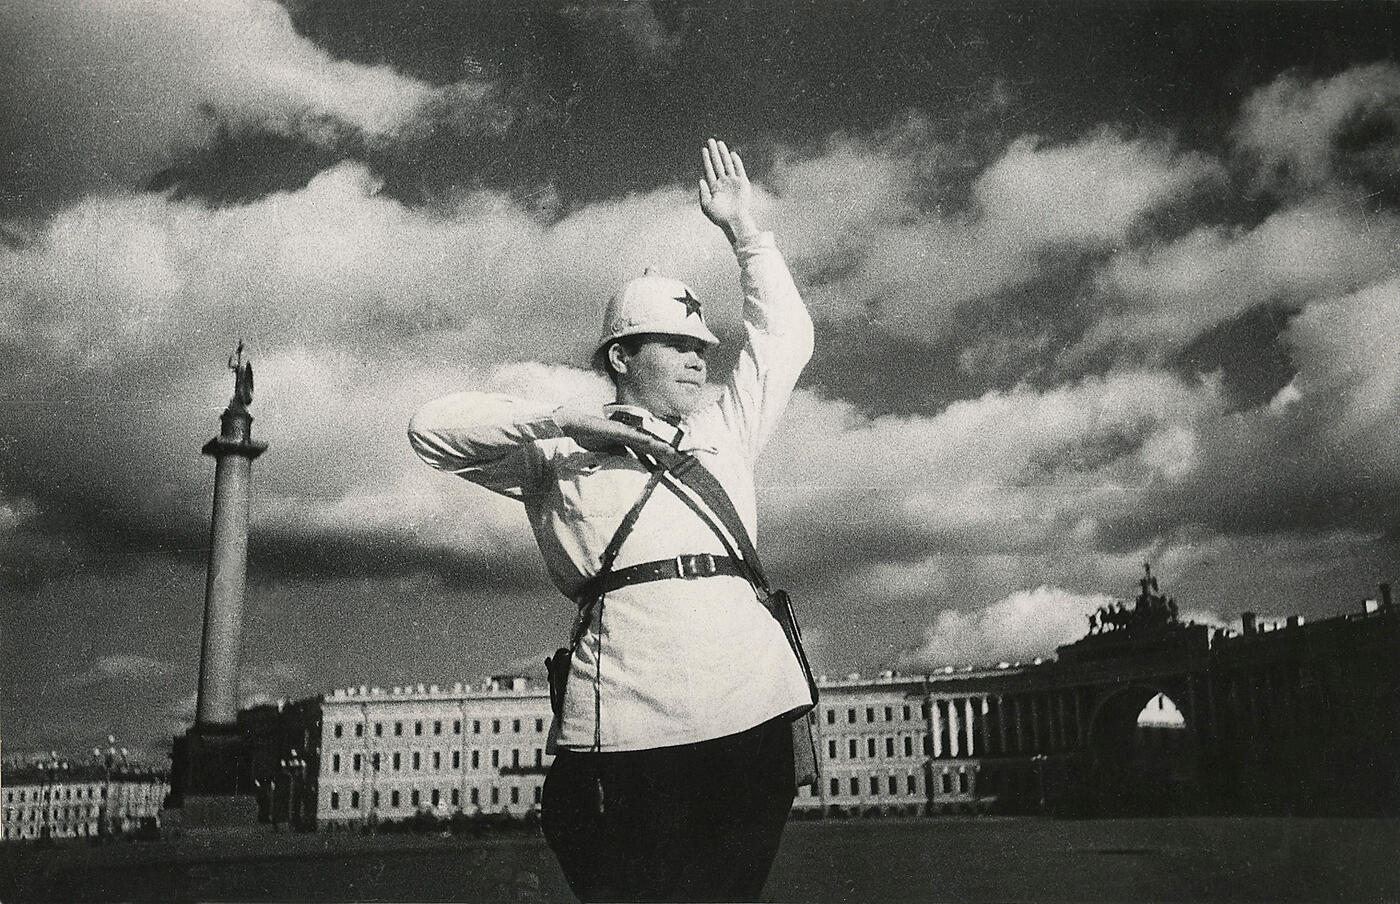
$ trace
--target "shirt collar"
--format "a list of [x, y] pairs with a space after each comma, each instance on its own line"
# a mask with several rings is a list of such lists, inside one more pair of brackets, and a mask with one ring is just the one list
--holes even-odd
[[654, 415], [642, 407], [624, 403], [611, 403], [604, 406], [604, 413], [608, 418], [619, 412], [634, 415], [640, 419], [639, 428], [660, 440], [678, 448], [682, 445], [688, 432], [684, 422], [679, 425], [675, 425]]

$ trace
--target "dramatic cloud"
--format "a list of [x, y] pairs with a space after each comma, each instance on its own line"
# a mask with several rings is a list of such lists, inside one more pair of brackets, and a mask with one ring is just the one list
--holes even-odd
[[1292, 385], [1295, 401], [1305, 400], [1328, 410], [1332, 429], [1328, 431], [1330, 441], [1339, 445], [1366, 449], [1365, 454], [1374, 457], [1378, 466], [1394, 468], [1400, 458], [1400, 448], [1392, 441], [1395, 413], [1400, 410], [1400, 357], [1394, 352], [1400, 345], [1400, 276], [1311, 306], [1295, 320], [1287, 336], [1301, 369]]
[[[4, 449], [11, 463], [0, 480], [16, 525], [104, 525], [96, 534], [147, 545], [190, 547], [202, 542], [208, 464], [192, 454], [212, 430], [230, 382], [220, 364], [234, 336], [247, 337], [259, 376], [255, 432], [273, 441], [274, 452], [260, 463], [259, 521], [276, 541], [271, 555], [291, 568], [344, 566], [351, 570], [452, 567], [453, 560], [502, 561], [500, 540], [528, 552], [529, 538], [509, 502], [487, 498], [485, 520], [459, 521], [438, 537], [414, 500], [440, 496], [444, 480], [413, 460], [403, 436], [408, 417], [420, 402], [458, 387], [493, 385], [531, 395], [601, 400], [606, 381], [578, 370], [525, 363], [495, 371], [498, 361], [527, 358], [548, 347], [565, 360], [583, 361], [598, 308], [615, 286], [650, 262], [686, 276], [707, 298], [733, 297], [733, 261], [686, 193], [673, 191], [586, 209], [552, 227], [542, 226], [498, 196], [477, 196], [452, 219], [416, 212], [376, 195], [364, 168], [345, 164], [319, 177], [303, 191], [223, 210], [138, 196], [85, 201], [60, 215], [23, 248], [0, 248], [4, 263], [0, 341], [10, 352], [0, 379], [14, 431], [31, 439]], [[735, 304], [712, 304], [716, 323], [734, 322]], [[605, 249], [593, 247], [597, 235], [614, 236]], [[377, 549], [383, 557], [356, 554], [355, 546]]]
[[970, 613], [954, 609], [942, 611], [926, 633], [921, 646], [904, 654], [900, 664], [903, 671], [930, 672], [945, 666], [984, 665], [1004, 661], [1026, 661], [1051, 655], [1056, 647], [1081, 637], [1087, 629], [1087, 617], [1101, 606], [1112, 603], [1113, 597], [1101, 595], [1080, 595], [1058, 588], [1040, 586], [1034, 589], [1017, 593], [982, 609]]
[[1310, 80], [1296, 74], [1285, 74], [1246, 99], [1232, 136], [1241, 152], [1256, 166], [1260, 184], [1291, 194], [1327, 188], [1341, 182], [1386, 192], [1394, 203], [1400, 160], [1400, 148], [1396, 141], [1400, 128], [1400, 67], [1390, 61], [1350, 69], [1330, 78]]
[[1393, 313], [1400, 305], [1400, 282], [1393, 278], [1362, 290], [1309, 304], [1294, 320], [1284, 337], [1297, 373], [1270, 405], [1220, 418], [1198, 434], [1193, 465], [1178, 481], [1151, 486], [1138, 512], [1119, 511], [1111, 530], [1131, 542], [1158, 532], [1164, 524], [1194, 524], [1221, 531], [1263, 535], [1295, 531], [1359, 530], [1377, 533], [1393, 531], [1400, 494], [1400, 460], [1392, 443], [1394, 413], [1400, 403], [1400, 382], [1394, 355], [1387, 351], [1397, 339]]
[[[31, 209], [51, 198], [64, 199], [79, 191], [136, 185], [173, 160], [179, 151], [209, 143], [222, 123], [248, 124], [313, 140], [334, 137], [337, 124], [371, 136], [390, 134], [410, 120], [417, 108], [436, 97], [437, 88], [382, 66], [365, 66], [335, 59], [295, 32], [286, 9], [272, 0], [202, 0], [173, 4], [144, 0], [96, 4], [59, 0], [41, 5], [7, 4], [0, 10], [0, 45], [6, 52], [11, 75], [0, 92], [5, 167], [0, 172], [0, 208]], [[485, 86], [461, 85], [451, 89], [458, 104], [479, 108]]]
[[[341, 164], [316, 177], [305, 189], [241, 207], [216, 210], [139, 195], [85, 201], [58, 216], [25, 248], [0, 248], [6, 265], [0, 341], [24, 341], [30, 355], [48, 352], [107, 366], [136, 349], [162, 352], [211, 335], [245, 335], [257, 346], [330, 344], [368, 352], [398, 342], [437, 359], [486, 364], [529, 357], [545, 347], [564, 360], [583, 361], [590, 347], [578, 324], [591, 324], [613, 288], [651, 263], [690, 280], [705, 297], [733, 295], [732, 263], [717, 232], [702, 220], [690, 191], [668, 190], [621, 202], [590, 206], [552, 226], [544, 226], [500, 195], [475, 194], [450, 218], [414, 211], [376, 193], [377, 182], [361, 164]], [[733, 302], [719, 306], [718, 319], [734, 318]]]
[[[954, 404], [933, 418], [865, 418], [849, 406], [800, 395], [759, 476], [774, 489], [766, 511], [783, 522], [778, 536], [802, 538], [794, 546], [811, 567], [824, 558], [814, 550], [831, 550], [866, 561], [918, 560], [932, 552], [1030, 552], [1093, 540], [1099, 517], [1133, 508], [1143, 490], [1157, 482], [1174, 480], [1193, 470], [1194, 427], [1219, 407], [1211, 386], [1191, 387], [1166, 373], [1140, 372], [1089, 379], [1042, 393], [1024, 387]], [[843, 560], [830, 561], [833, 571], [847, 567]], [[824, 437], [815, 449], [807, 442], [810, 436]]]
[[[487, 671], [529, 667], [566, 635], [571, 606], [549, 586], [518, 504], [423, 467], [405, 442], [407, 419], [422, 402], [460, 388], [492, 389], [555, 404], [604, 401], [610, 384], [583, 369], [603, 300], [649, 264], [691, 283], [725, 342], [714, 367], [733, 361], [739, 316], [734, 259], [694, 202], [694, 136], [666, 125], [556, 160], [551, 143], [524, 141], [500, 100], [554, 91], [559, 121], [613, 110], [613, 125], [654, 93], [708, 130], [733, 124], [687, 56], [705, 22], [664, 6], [568, 11], [565, 35], [605, 37], [539, 84], [507, 67], [431, 84], [425, 72], [461, 74], [464, 64], [360, 47], [351, 63], [272, 3], [57, 5], [0, 11], [17, 66], [8, 88], [1, 203], [33, 214], [0, 230], [0, 585], [18, 601], [4, 612], [6, 742], [89, 745], [96, 730], [157, 739], [192, 716], [212, 466], [200, 453], [232, 388], [223, 360], [242, 337], [257, 369], [254, 434], [272, 445], [255, 466], [244, 699], [278, 699], [347, 684], [474, 680]], [[1128, 589], [1146, 559], [1192, 618], [1232, 623], [1240, 611], [1331, 611], [1394, 571], [1400, 459], [1391, 435], [1400, 395], [1396, 221], [1384, 176], [1395, 151], [1396, 67], [1375, 63], [1316, 78], [1284, 74], [1246, 92], [1237, 122], [1133, 126], [1101, 109], [1009, 132], [902, 99], [876, 127], [762, 128], [744, 137], [764, 222], [774, 227], [818, 322], [818, 353], [758, 471], [764, 558], [797, 596], [819, 668], [830, 673], [1035, 658], [1083, 632], [1087, 612]], [[793, 99], [838, 76], [824, 59], [804, 83], [765, 85], [763, 98]], [[321, 151], [299, 158], [298, 178], [263, 178], [285, 162], [264, 135]], [[156, 192], [139, 186], [190, 148], [197, 158]], [[402, 182], [456, 160], [416, 197]], [[475, 132], [497, 137], [486, 158], [459, 148]], [[601, 89], [612, 64], [625, 68], [625, 97]], [[1010, 87], [987, 116], [1012, 113], [1023, 88]]]
[[1253, 228], [1204, 226], [1171, 243], [1147, 245], [1134, 253], [1117, 255], [1101, 273], [1095, 289], [1106, 299], [1101, 317], [1064, 361], [1068, 363], [1107, 346], [1131, 351], [1136, 356], [1151, 355], [1159, 362], [1207, 330], [1259, 305], [1273, 305], [1296, 311], [1315, 299], [1355, 290], [1396, 271], [1395, 249], [1400, 241], [1400, 220], [1389, 214], [1370, 215], [1352, 207], [1321, 201], [1280, 210]]
[[885, 145], [867, 148], [840, 139], [821, 158], [784, 166], [775, 175], [781, 218], [797, 236], [793, 253], [798, 262], [832, 276], [815, 294], [816, 307], [834, 318], [872, 319], [898, 335], [938, 339], [961, 307], [1012, 288], [1029, 285], [1053, 266], [1046, 257], [1117, 249], [1146, 214], [1188, 196], [1222, 175], [1218, 165], [1198, 154], [1176, 152], [1167, 144], [1101, 132], [1067, 144], [1054, 144], [1031, 137], [1018, 139], [972, 181], [965, 205], [954, 211], [924, 213], [930, 187], [956, 165], [954, 149], [937, 143], [918, 119], [887, 135]]
[[[451, 218], [414, 212], [376, 194], [374, 178], [360, 165], [334, 167], [302, 190], [238, 208], [216, 210], [140, 197], [85, 202], [56, 218], [28, 246], [8, 250], [6, 338], [31, 367], [10, 375], [11, 397], [28, 399], [35, 417], [48, 417], [34, 402], [51, 398], [45, 375], [81, 359], [88, 391], [104, 374], [129, 376], [140, 399], [158, 392], [218, 399], [220, 378], [175, 357], [176, 349], [248, 332], [253, 345], [287, 349], [260, 363], [259, 428], [277, 440], [282, 466], [269, 470], [261, 515], [280, 546], [296, 549], [296, 537], [343, 536], [354, 545], [381, 546], [391, 567], [415, 567], [413, 550], [509, 548], [525, 562], [529, 543], [509, 504], [480, 494], [485, 517], [436, 535], [448, 521], [425, 502], [438, 492], [400, 444], [402, 423], [415, 403], [454, 386], [487, 383], [492, 363], [560, 349], [577, 362], [587, 346], [576, 325], [591, 322], [599, 300], [648, 259], [687, 277], [711, 297], [733, 294], [722, 248], [681, 189], [588, 206], [548, 226], [501, 197], [484, 194], [466, 200]], [[896, 561], [979, 545], [1020, 552], [1095, 538], [1101, 518], [1122, 517], [1148, 485], [1189, 475], [1221, 406], [1211, 383], [1197, 387], [1146, 369], [1039, 390], [1021, 386], [956, 403], [932, 418], [864, 418], [840, 402], [798, 401], [787, 437], [829, 436], [819, 448], [779, 448], [771, 458], [787, 463], [782, 481], [798, 489], [781, 503], [799, 532], [820, 524], [849, 548]], [[977, 219], [958, 240], [987, 258], [965, 264], [965, 276], [986, 271], [997, 250], [1028, 265], [1035, 247], [1121, 242], [1142, 212], [1211, 175], [1211, 167], [1156, 146], [1100, 135], [1064, 148], [1019, 142], [972, 183]], [[769, 211], [799, 235], [796, 260], [820, 258], [800, 238], [815, 236], [853, 172], [866, 172], [840, 235], [859, 234], [858, 222], [886, 240], [917, 212], [908, 198], [914, 175], [888, 154], [837, 141], [828, 155], [803, 164], [809, 175], [791, 180]], [[147, 499], [145, 508], [199, 523], [195, 499], [206, 477], [196, 463], [181, 469], [185, 482]], [[31, 464], [11, 493], [43, 507], [44, 473], [51, 493], [88, 469], [80, 457], [63, 466]], [[602, 397], [602, 382], [566, 368], [545, 368], [525, 391], [563, 380], [571, 397]], [[1100, 196], [1067, 184], [1075, 171], [1109, 186]], [[1290, 228], [1269, 221], [1250, 234], [1258, 245]], [[817, 294], [852, 303], [842, 279]], [[1107, 203], [1119, 184], [1136, 186], [1123, 205]], [[1372, 257], [1341, 235], [1337, 243], [1360, 261]], [[1157, 288], [1162, 281], [1141, 269], [1137, 282]], [[181, 432], [199, 430], [187, 406]], [[123, 369], [132, 355], [143, 358], [138, 372]], [[137, 462], [169, 456], [151, 447]]]

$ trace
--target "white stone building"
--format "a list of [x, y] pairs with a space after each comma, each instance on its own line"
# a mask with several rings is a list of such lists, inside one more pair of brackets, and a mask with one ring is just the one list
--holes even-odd
[[323, 697], [317, 819], [323, 825], [400, 819], [428, 810], [444, 817], [455, 812], [522, 815], [539, 806], [545, 774], [552, 758], [544, 752], [550, 721], [549, 693], [544, 683], [517, 676], [499, 676], [475, 687], [471, 685], [396, 687], [387, 690], [365, 687], [338, 689]]
[[44, 837], [61, 838], [78, 838], [125, 834], [147, 827], [158, 827], [169, 787], [166, 775], [149, 769], [123, 768], [105, 772], [101, 766], [65, 763], [47, 769], [32, 765], [6, 769], [0, 780], [3, 791], [3, 824], [0, 828], [2, 840], [36, 840]]
[[987, 739], [989, 694], [981, 687], [987, 677], [1021, 671], [1019, 664], [912, 676], [884, 672], [875, 678], [853, 674], [843, 679], [819, 681], [820, 701], [812, 716], [821, 776], [816, 786], [801, 789], [794, 805], [797, 811], [922, 814], [931, 812], [987, 809], [995, 800], [977, 781], [989, 751]]
[[[551, 716], [547, 688], [541, 680], [502, 675], [478, 685], [339, 688], [323, 698], [316, 820], [323, 825], [402, 819], [426, 810], [445, 817], [455, 812], [522, 815], [538, 807], [551, 758], [544, 751]], [[892, 674], [820, 681], [821, 701], [813, 715], [821, 776], [818, 785], [801, 789], [793, 806], [800, 812], [929, 812], [985, 809], [995, 798], [977, 784], [989, 741], [988, 696], [977, 689], [981, 679], [1022, 671], [1004, 667], [913, 676]]]

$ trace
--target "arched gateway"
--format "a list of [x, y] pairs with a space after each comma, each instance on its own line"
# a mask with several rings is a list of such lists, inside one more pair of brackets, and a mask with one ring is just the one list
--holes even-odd
[[[1268, 626], [1246, 612], [1238, 631], [1180, 621], [1175, 601], [1163, 593], [1147, 568], [1136, 601], [1105, 606], [1090, 617], [1090, 632], [1042, 662], [947, 669], [923, 676], [884, 675], [824, 682], [816, 719], [823, 781], [798, 799], [797, 810], [851, 815], [875, 812], [1040, 812], [1064, 815], [1138, 815], [1180, 813], [1400, 813], [1400, 655], [1400, 622], [1386, 586], [1366, 610], [1305, 625], [1300, 618]], [[1153, 700], [1174, 713], [1170, 722], [1151, 713]]]
[[[1166, 815], [1197, 810], [1198, 768], [1195, 731], [1173, 696], [1184, 696], [1184, 688], [1178, 682], [1162, 681], [1134, 683], [1106, 690], [1090, 715], [1085, 757], [1087, 763], [1084, 808], [1096, 813], [1123, 815]], [[1169, 722], [1152, 720], [1153, 711], [1165, 711], [1168, 705], [1176, 718]]]

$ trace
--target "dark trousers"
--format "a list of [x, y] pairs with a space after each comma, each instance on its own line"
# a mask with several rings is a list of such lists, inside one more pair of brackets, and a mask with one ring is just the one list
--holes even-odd
[[542, 817], [545, 836], [575, 894], [583, 901], [758, 901], [795, 795], [790, 722], [781, 717], [737, 734], [694, 744], [635, 751], [596, 753], [561, 750], [552, 765], [543, 790]]

